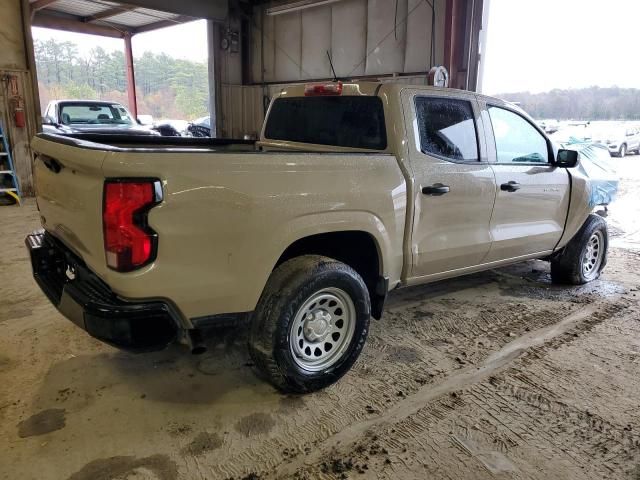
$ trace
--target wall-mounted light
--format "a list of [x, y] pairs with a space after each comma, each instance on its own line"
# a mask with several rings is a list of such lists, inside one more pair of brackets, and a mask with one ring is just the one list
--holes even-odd
[[265, 11], [267, 15], [271, 16], [289, 13], [306, 9], [334, 3], [341, 1], [342, 0], [301, 0], [274, 7], [269, 8]]

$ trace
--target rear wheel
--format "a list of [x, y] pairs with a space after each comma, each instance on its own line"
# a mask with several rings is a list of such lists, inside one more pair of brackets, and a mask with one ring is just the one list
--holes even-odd
[[608, 246], [608, 236], [606, 223], [600, 216], [592, 214], [572, 240], [565, 246], [561, 253], [551, 260], [551, 274], [553, 282], [578, 285], [587, 283], [598, 278], [606, 263]]
[[254, 313], [250, 330], [249, 347], [251, 356], [257, 368], [274, 386], [285, 392], [304, 393], [321, 389], [337, 381], [352, 367], [363, 347], [369, 330], [370, 308], [369, 294], [363, 279], [351, 267], [330, 258], [312, 255], [293, 258], [279, 266], [272, 274]]

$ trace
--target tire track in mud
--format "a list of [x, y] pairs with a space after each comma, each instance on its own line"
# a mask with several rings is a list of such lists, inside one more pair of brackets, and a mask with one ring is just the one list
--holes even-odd
[[[449, 292], [444, 298], [440, 293], [435, 299], [428, 295], [411, 308], [393, 307], [385, 312], [385, 319], [375, 323], [366, 349], [350, 374], [328, 390], [305, 397], [304, 409], [285, 415], [278, 414], [278, 426], [273, 435], [248, 442], [230, 438], [230, 445], [217, 454], [215, 463], [202, 462], [205, 471], [215, 478], [240, 477], [248, 472], [247, 466], [260, 465], [259, 471], [267, 472], [286, 462], [297, 461], [339, 432], [388, 410], [424, 386], [438, 384], [454, 372], [479, 364], [492, 351], [498, 350], [517, 335], [558, 322], [578, 306], [575, 302], [553, 301], [550, 307], [549, 302], [533, 300], [525, 305], [520, 298], [500, 297], [488, 304], [486, 298], [495, 296], [495, 284], [485, 282], [484, 287], [475, 290], [469, 301]], [[423, 289], [416, 289], [414, 296], [423, 294]]]
[[[324, 456], [337, 447], [344, 448], [348, 445], [353, 444], [375, 429], [384, 428], [404, 422], [411, 423], [412, 417], [418, 415], [424, 419], [420, 412], [435, 400], [486, 380], [509, 368], [513, 361], [528, 353], [533, 359], [538, 357], [543, 353], [536, 350], [543, 348], [556, 348], [572, 339], [562, 339], [563, 335], [583, 322], [582, 329], [587, 328], [605, 318], [620, 311], [621, 307], [612, 301], [594, 302], [578, 309], [567, 315], [558, 322], [527, 333], [506, 344], [498, 351], [485, 358], [479, 366], [464, 367], [441, 381], [424, 386], [394, 405], [378, 416], [352, 424], [315, 445], [313, 452], [302, 458], [297, 458], [287, 464], [282, 465], [277, 471], [276, 478], [291, 476], [300, 468], [319, 464]], [[440, 415], [437, 410], [429, 412], [428, 416], [434, 419], [441, 418], [455, 406], [444, 407], [444, 412]], [[412, 430], [424, 430], [425, 426], [423, 421], [418, 421], [414, 428], [408, 427], [408, 433]], [[514, 442], [527, 432], [512, 432], [513, 438], [509, 442]], [[394, 435], [400, 438], [405, 435], [397, 428]], [[495, 411], [492, 416], [497, 420], [503, 411]], [[503, 406], [508, 409], [508, 405]]]

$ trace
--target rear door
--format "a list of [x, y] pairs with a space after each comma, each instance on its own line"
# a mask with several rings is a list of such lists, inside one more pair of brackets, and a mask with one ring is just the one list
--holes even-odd
[[491, 244], [489, 225], [495, 197], [495, 181], [493, 172], [487, 161], [484, 137], [475, 96], [471, 94], [459, 93], [453, 96], [451, 91], [406, 89], [401, 93], [408, 134], [408, 158], [414, 179], [414, 212], [411, 245], [413, 260], [412, 277], [424, 277], [474, 266], [480, 264], [488, 252]]
[[481, 101], [487, 133], [487, 147], [496, 181], [496, 201], [490, 225], [490, 230], [493, 242], [485, 262], [491, 262], [552, 251], [563, 233], [568, 208], [570, 192], [569, 175], [566, 169], [555, 167], [552, 163], [553, 150], [548, 139], [533, 122], [519, 111], [505, 106], [487, 104]]

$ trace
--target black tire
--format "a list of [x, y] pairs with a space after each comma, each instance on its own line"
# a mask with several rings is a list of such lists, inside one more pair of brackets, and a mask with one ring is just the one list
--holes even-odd
[[[280, 391], [295, 393], [307, 393], [324, 388], [336, 382], [350, 369], [360, 354], [368, 334], [371, 309], [369, 293], [363, 280], [357, 272], [350, 267], [333, 259], [316, 255], [305, 255], [288, 260], [273, 271], [252, 317], [249, 338], [249, 351], [255, 365], [261, 374]], [[344, 346], [344, 353], [338, 356], [334, 364], [320, 371], [309, 371], [301, 367], [294, 358], [293, 349], [290, 345], [290, 332], [298, 312], [309, 298], [327, 288], [339, 289], [348, 295], [355, 308], [355, 326], [350, 342]]]
[[[564, 247], [560, 253], [552, 258], [551, 263], [551, 275], [553, 283], [580, 285], [587, 283], [598, 278], [600, 274], [607, 262], [608, 239], [607, 224], [603, 218], [591, 213], [581, 228], [571, 241]], [[585, 254], [589, 240], [599, 231], [602, 237], [601, 254], [601, 261], [597, 268], [588, 276], [586, 275], [583, 267], [585, 259]]]
[[617, 156], [621, 158], [624, 158], [626, 154], [626, 144], [622, 144], [619, 149]]

